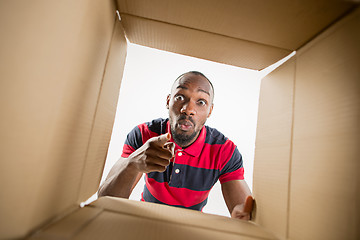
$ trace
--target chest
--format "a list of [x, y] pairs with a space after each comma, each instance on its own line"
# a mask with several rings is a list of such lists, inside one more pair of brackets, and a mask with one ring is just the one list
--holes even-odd
[[148, 177], [171, 187], [180, 188], [185, 188], [196, 191], [207, 191], [211, 189], [218, 179], [220, 171], [221, 163], [221, 159], [219, 156], [219, 151], [214, 150], [210, 151], [202, 152], [199, 157], [195, 157], [188, 154], [185, 151], [177, 150], [173, 159], [171, 159], [171, 163], [164, 172], [156, 172], [148, 173]]

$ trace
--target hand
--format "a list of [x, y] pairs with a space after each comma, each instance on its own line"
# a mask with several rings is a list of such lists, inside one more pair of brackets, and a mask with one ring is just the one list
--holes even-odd
[[252, 196], [247, 196], [245, 203], [237, 205], [233, 208], [231, 215], [232, 218], [235, 218], [245, 220], [250, 220], [251, 218], [251, 213], [253, 208], [253, 204], [254, 200], [253, 200]]
[[134, 152], [128, 157], [129, 165], [135, 168], [139, 172], [147, 173], [156, 171], [161, 172], [165, 171], [167, 167], [170, 163], [170, 159], [174, 156], [175, 143], [169, 142], [170, 138], [170, 134], [167, 133], [150, 139], [142, 146]]

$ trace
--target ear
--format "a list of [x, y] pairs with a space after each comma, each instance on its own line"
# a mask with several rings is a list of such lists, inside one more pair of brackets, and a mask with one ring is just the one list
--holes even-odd
[[212, 105], [211, 105], [209, 113], [207, 117], [208, 119], [210, 117], [214, 106], [213, 102]]
[[169, 104], [171, 96], [171, 94], [168, 94], [166, 101], [166, 108], [169, 109]]

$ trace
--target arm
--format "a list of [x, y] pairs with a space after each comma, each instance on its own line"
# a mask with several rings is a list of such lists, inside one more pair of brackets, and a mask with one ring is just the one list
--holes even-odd
[[105, 196], [112, 196], [125, 198], [129, 198], [132, 191], [142, 176], [142, 172], [137, 171], [132, 164], [130, 164], [129, 158], [120, 158], [115, 164], [110, 171], [106, 179], [100, 187], [98, 191], [98, 197]]
[[128, 198], [136, 184], [137, 184], [143, 173], [146, 173], [156, 171], [161, 172], [165, 171], [170, 162], [170, 159], [173, 157], [175, 144], [169, 142], [170, 136], [169, 134], [165, 134], [150, 139], [143, 145], [126, 158], [120, 158], [112, 168], [105, 181], [100, 187], [98, 191], [98, 197], [109, 195], [119, 197]]
[[253, 200], [251, 196], [248, 201], [247, 197], [252, 195], [251, 194], [250, 190], [245, 180], [232, 180], [234, 181], [229, 181], [222, 184], [221, 187], [224, 199], [232, 218], [237, 218], [246, 220], [250, 220], [251, 216], [252, 206]]

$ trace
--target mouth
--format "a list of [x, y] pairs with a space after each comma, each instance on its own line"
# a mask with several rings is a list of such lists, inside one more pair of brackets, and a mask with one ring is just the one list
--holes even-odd
[[187, 131], [191, 130], [194, 126], [194, 124], [189, 120], [179, 120], [178, 123], [179, 129], [183, 131]]

